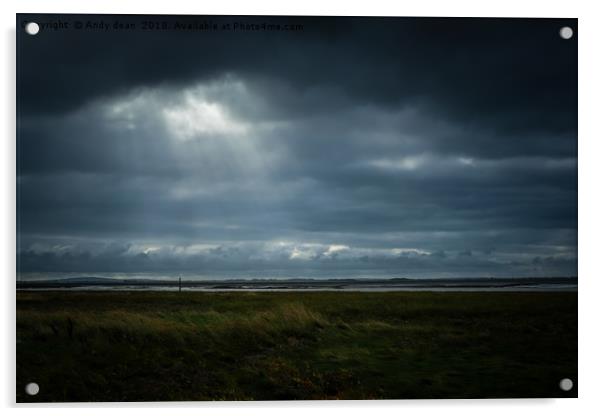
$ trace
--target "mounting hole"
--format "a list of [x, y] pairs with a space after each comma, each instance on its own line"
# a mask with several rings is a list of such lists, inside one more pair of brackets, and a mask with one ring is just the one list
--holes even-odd
[[560, 37], [567, 40], [572, 38], [573, 34], [573, 30], [571, 27], [565, 26], [566, 27], [562, 27], [559, 31]]
[[38, 24], [34, 22], [28, 22], [25, 27], [25, 31], [30, 35], [35, 35], [39, 32], [40, 28]]
[[573, 382], [572, 380], [568, 378], [565, 378], [561, 380], [559, 384], [560, 389], [564, 391], [570, 391], [573, 387]]
[[38, 384], [36, 383], [28, 383], [25, 387], [25, 392], [29, 395], [34, 396], [38, 394], [40, 389]]

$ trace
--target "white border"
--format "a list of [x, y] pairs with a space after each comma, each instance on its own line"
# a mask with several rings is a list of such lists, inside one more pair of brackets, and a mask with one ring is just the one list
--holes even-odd
[[[149, 415], [163, 415], [169, 407], [177, 407], [177, 412], [184, 414], [202, 413], [229, 414], [235, 409], [253, 415], [305, 415], [309, 412], [323, 415], [336, 411], [365, 416], [366, 412], [389, 414], [411, 413], [457, 415], [507, 415], [513, 412], [550, 415], [585, 414], [600, 414], [601, 376], [600, 355], [602, 351], [599, 320], [602, 291], [598, 252], [601, 233], [602, 193], [600, 162], [601, 155], [600, 100], [602, 93], [600, 78], [602, 71], [600, 47], [602, 20], [599, 7], [592, 1], [550, 1], [540, 2], [523, 0], [485, 1], [454, 0], [399, 2], [375, 0], [358, 3], [343, 1], [308, 0], [292, 3], [259, 0], [249, 1], [188, 2], [179, 0], [157, 1], [136, 1], [108, 0], [92, 2], [59, 0], [49, 1], [21, 0], [1, 3], [3, 28], [2, 81], [4, 95], [0, 101], [3, 131], [0, 191], [3, 198], [1, 206], [2, 236], [0, 252], [3, 310], [1, 357], [3, 361], [0, 383], [1, 404], [5, 407], [13, 407], [8, 411], [29, 414], [40, 410], [48, 415], [81, 414], [103, 414], [109, 406], [117, 414], [127, 414], [137, 408]], [[246, 14], [420, 16], [527, 17], [579, 17], [579, 315], [579, 399], [553, 400], [460, 400], [456, 401], [298, 402], [115, 404], [72, 405], [35, 406], [15, 409], [14, 318], [15, 216], [15, 17], [16, 12], [171, 14]]]

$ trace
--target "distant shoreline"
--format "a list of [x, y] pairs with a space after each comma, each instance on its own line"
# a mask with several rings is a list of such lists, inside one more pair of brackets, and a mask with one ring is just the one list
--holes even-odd
[[577, 291], [577, 277], [531, 278], [459, 278], [425, 279], [394, 278], [388, 279], [242, 279], [220, 280], [182, 280], [180, 284], [178, 280], [129, 279], [100, 278], [96, 277], [78, 277], [74, 278], [17, 282], [17, 290], [143, 290], [156, 291], [167, 290], [206, 291], [317, 291], [321, 290], [334, 291], [415, 291], [419, 290], [440, 291], [508, 291], [512, 290], [523, 291]]

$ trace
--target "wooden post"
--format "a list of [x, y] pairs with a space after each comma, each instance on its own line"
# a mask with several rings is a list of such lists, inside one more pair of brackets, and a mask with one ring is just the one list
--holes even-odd
[[182, 288], [181, 283], [181, 275], [179, 278], [179, 291], [180, 293]]

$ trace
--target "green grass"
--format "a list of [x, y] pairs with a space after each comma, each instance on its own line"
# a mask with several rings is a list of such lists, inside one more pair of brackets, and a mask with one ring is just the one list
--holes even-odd
[[[376, 293], [207, 293], [115, 292], [111, 293], [69, 292], [18, 292], [17, 297], [17, 401], [123, 401], [341, 399], [556, 397], [577, 397], [577, 293], [438, 293], [416, 292]], [[567, 376], [576, 383], [572, 392], [561, 392], [557, 383]], [[38, 396], [27, 396], [22, 388], [33, 380], [41, 386]]]

